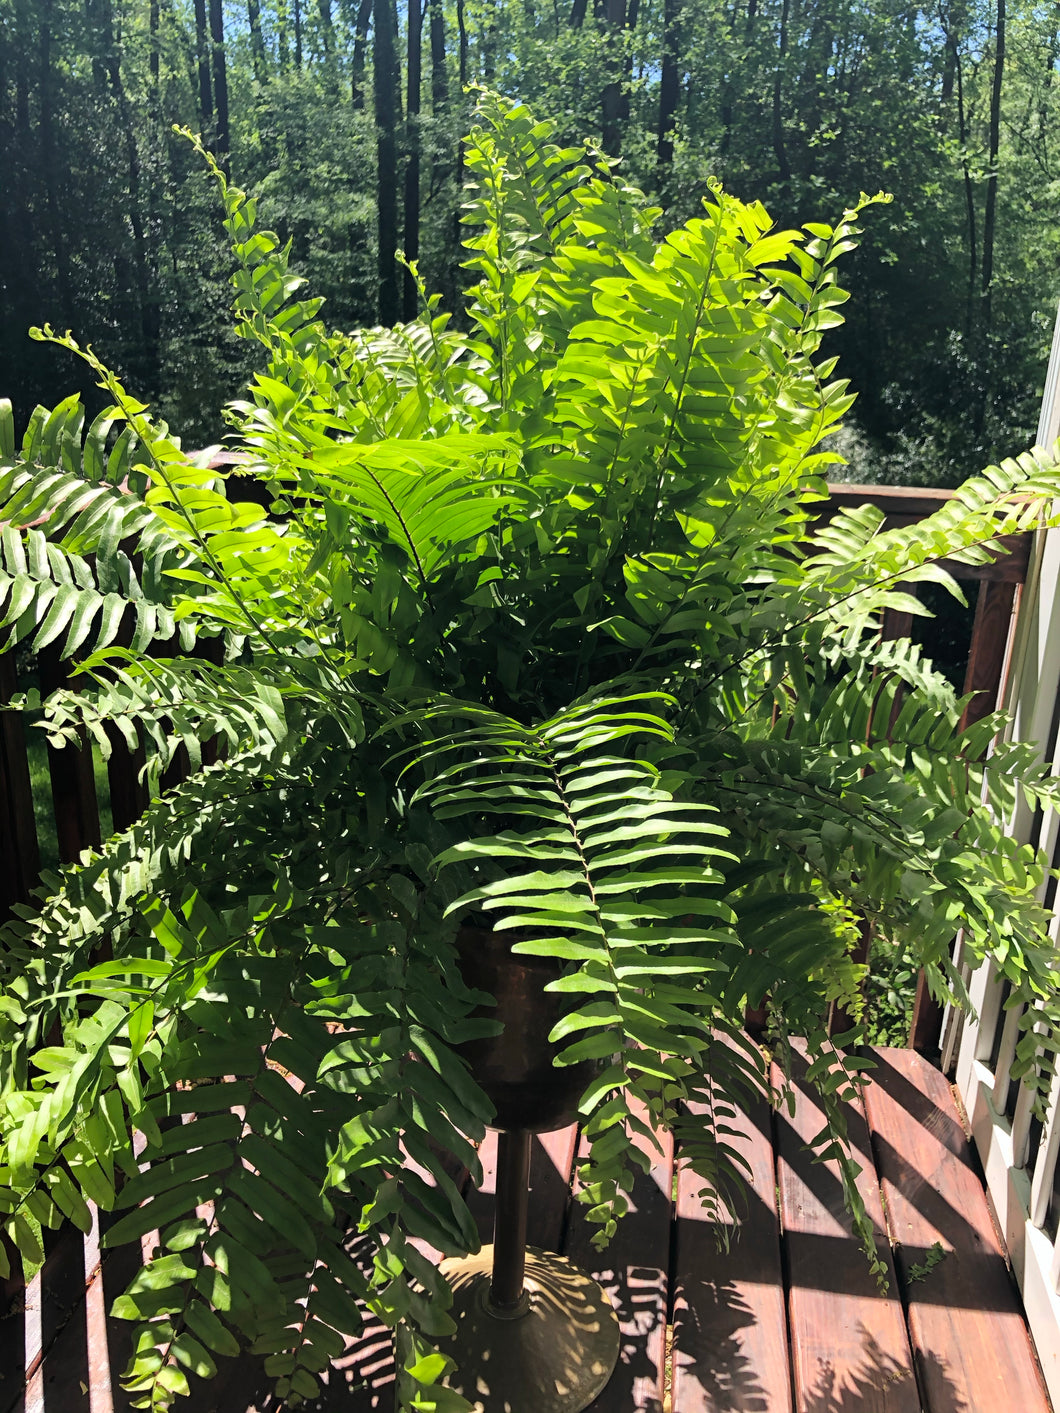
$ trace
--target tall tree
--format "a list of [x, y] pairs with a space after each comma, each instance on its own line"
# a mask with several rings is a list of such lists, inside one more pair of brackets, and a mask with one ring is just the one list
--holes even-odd
[[358, 0], [354, 31], [354, 41], [351, 62], [351, 104], [354, 109], [360, 111], [364, 106], [364, 81], [367, 47], [373, 9], [373, 0]]
[[264, 84], [267, 78], [267, 68], [265, 50], [261, 23], [260, 0], [247, 0], [248, 22], [251, 54], [254, 76], [258, 84]]
[[445, 18], [443, 0], [427, 0], [429, 15], [429, 35], [431, 59], [431, 100], [432, 116], [437, 119], [447, 115], [449, 108], [449, 88], [446, 49]]
[[773, 81], [772, 112], [772, 145], [777, 164], [779, 180], [784, 184], [790, 183], [792, 173], [788, 157], [785, 135], [785, 125], [783, 95], [783, 83], [788, 43], [788, 28], [790, 0], [782, 0], [777, 43], [777, 55]]
[[329, 67], [335, 48], [334, 24], [332, 15], [331, 0], [318, 0], [318, 12], [325, 68]]
[[664, 0], [657, 136], [657, 160], [660, 167], [668, 167], [673, 162], [673, 143], [680, 92], [679, 79], [678, 25], [681, 11], [681, 0]]
[[602, 118], [602, 144], [605, 152], [614, 157], [621, 153], [623, 121], [628, 115], [628, 103], [623, 84], [626, 66], [623, 51], [623, 37], [626, 25], [626, 0], [606, 0], [606, 19], [608, 34], [607, 59], [608, 79], [601, 96]]
[[276, 0], [277, 54], [278, 68], [281, 75], [287, 72], [290, 62], [289, 17], [288, 0]]
[[400, 80], [397, 51], [397, 37], [392, 4], [387, 0], [374, 0], [373, 21], [374, 32], [373, 74], [377, 146], [378, 315], [381, 323], [389, 325], [397, 321], [400, 314], [398, 268], [396, 258], [398, 231], [398, 185], [397, 152], [398, 92]]
[[[404, 192], [404, 243], [406, 261], [415, 262], [419, 260], [420, 236], [421, 134], [420, 130], [421, 88], [422, 80], [421, 65], [423, 11], [420, 0], [409, 0], [407, 32], [407, 84]], [[418, 306], [418, 294], [416, 282], [410, 270], [406, 268], [404, 272], [403, 297], [403, 316], [407, 322], [415, 318]]]
[[199, 105], [199, 109], [202, 125], [212, 131], [214, 116], [211, 76], [211, 47], [207, 29], [206, 0], [194, 0]]
[[459, 80], [461, 90], [467, 86], [469, 72], [468, 64], [469, 46], [469, 39], [466, 21], [465, 0], [456, 0], [456, 9], [458, 32], [458, 46]]
[[222, 0], [209, 0], [209, 11], [211, 42], [212, 72], [216, 118], [216, 154], [222, 169], [227, 172], [231, 145], [230, 136], [226, 50], [223, 23]]
[[999, 165], [1002, 94], [1006, 47], [1006, 0], [996, 0], [996, 17], [994, 59], [992, 71], [989, 123], [988, 174], [983, 221], [981, 288], [983, 299], [983, 322], [986, 329], [990, 327]]
[[59, 175], [55, 135], [56, 79], [53, 66], [52, 46], [53, 32], [53, 0], [42, 0], [39, 13], [38, 83], [39, 87], [39, 137], [41, 164], [45, 181], [49, 235], [57, 280], [58, 307], [64, 322], [70, 324], [72, 315], [72, 296], [70, 263], [59, 193]]

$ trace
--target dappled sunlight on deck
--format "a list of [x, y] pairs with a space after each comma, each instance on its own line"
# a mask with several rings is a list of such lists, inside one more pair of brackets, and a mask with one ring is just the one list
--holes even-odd
[[[565, 1255], [600, 1282], [619, 1316], [620, 1352], [614, 1376], [591, 1406], [595, 1413], [936, 1413], [987, 1413], [1006, 1407], [1042, 1413], [1049, 1409], [1019, 1304], [946, 1079], [913, 1051], [879, 1050], [866, 1104], [848, 1113], [851, 1140], [864, 1170], [858, 1182], [888, 1267], [888, 1290], [881, 1291], [850, 1232], [835, 1164], [811, 1162], [802, 1145], [821, 1124], [817, 1101], [797, 1079], [795, 1114], [760, 1107], [739, 1119], [741, 1142], [753, 1175], [741, 1221], [725, 1251], [696, 1199], [700, 1181], [676, 1168], [669, 1139], [634, 1186], [632, 1212], [605, 1253], [594, 1252], [583, 1208], [570, 1197], [580, 1139], [572, 1128], [532, 1140], [530, 1243]], [[53, 1240], [49, 1262], [22, 1305], [16, 1298], [0, 1326], [6, 1360], [0, 1387], [0, 1413], [121, 1413], [130, 1406], [115, 1377], [125, 1364], [128, 1327], [102, 1313], [131, 1278], [136, 1251], [84, 1252], [78, 1232], [66, 1231]], [[394, 1362], [390, 1335], [370, 1320], [327, 1374], [325, 1393], [312, 1407], [330, 1413], [388, 1413], [393, 1406]], [[187, 1413], [270, 1413], [277, 1406], [257, 1365], [223, 1359], [218, 1378], [195, 1389]], [[482, 1148], [485, 1183], [469, 1200], [485, 1241], [491, 1236], [497, 1138], [491, 1134]], [[25, 1392], [12, 1367], [24, 1349], [31, 1378]]]

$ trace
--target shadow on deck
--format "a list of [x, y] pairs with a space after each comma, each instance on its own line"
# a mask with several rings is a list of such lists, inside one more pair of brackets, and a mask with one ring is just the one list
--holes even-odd
[[[622, 1348], [616, 1375], [592, 1406], [596, 1413], [991, 1413], [1009, 1408], [1044, 1413], [1050, 1408], [1016, 1291], [948, 1084], [940, 1072], [911, 1050], [879, 1050], [865, 1105], [850, 1113], [850, 1135], [863, 1169], [859, 1183], [889, 1271], [889, 1291], [882, 1295], [850, 1231], [835, 1166], [810, 1162], [802, 1144], [821, 1127], [822, 1117], [810, 1093], [800, 1086], [794, 1115], [761, 1109], [742, 1119], [743, 1144], [753, 1175], [746, 1211], [727, 1251], [721, 1250], [696, 1198], [698, 1181], [683, 1172], [674, 1187], [674, 1155], [669, 1149], [634, 1189], [634, 1208], [606, 1253], [594, 1253], [581, 1207], [569, 1199], [578, 1139], [572, 1128], [534, 1140], [529, 1242], [567, 1254], [605, 1285], [621, 1318]], [[126, 1360], [129, 1327], [104, 1315], [132, 1275], [138, 1253], [116, 1250], [100, 1263], [98, 1245], [69, 1229], [57, 1235], [46, 1268], [0, 1321], [0, 1413], [120, 1413], [131, 1406], [117, 1378]], [[389, 1336], [379, 1327], [367, 1329], [330, 1372], [326, 1396], [308, 1408], [356, 1413], [393, 1408], [393, 1368]], [[277, 1407], [257, 1364], [224, 1360], [218, 1376], [177, 1405], [191, 1413], [269, 1413]], [[494, 1135], [483, 1154], [487, 1181], [469, 1200], [487, 1240], [491, 1230]]]

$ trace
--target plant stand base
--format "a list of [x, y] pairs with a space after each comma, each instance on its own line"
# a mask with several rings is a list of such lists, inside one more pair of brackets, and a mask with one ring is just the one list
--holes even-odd
[[458, 1363], [448, 1383], [472, 1403], [477, 1413], [581, 1413], [606, 1386], [619, 1357], [620, 1333], [616, 1313], [600, 1285], [562, 1257], [533, 1248], [527, 1248], [523, 1299], [509, 1311], [493, 1312], [489, 1302], [494, 1247], [486, 1246], [475, 1257], [446, 1259], [441, 1268], [454, 1288], [452, 1314], [458, 1331], [438, 1346]]

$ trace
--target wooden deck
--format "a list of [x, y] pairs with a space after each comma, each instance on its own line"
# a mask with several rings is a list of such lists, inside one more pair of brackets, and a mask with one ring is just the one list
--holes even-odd
[[[695, 1182], [682, 1175], [674, 1202], [672, 1153], [638, 1184], [633, 1212], [606, 1254], [593, 1253], [581, 1208], [569, 1198], [578, 1135], [571, 1129], [534, 1140], [530, 1242], [565, 1253], [599, 1278], [615, 1300], [624, 1333], [620, 1363], [607, 1389], [592, 1406], [601, 1413], [919, 1413], [1042, 1413], [1050, 1408], [1015, 1291], [949, 1087], [942, 1074], [910, 1050], [882, 1050], [864, 1110], [851, 1114], [851, 1135], [861, 1155], [863, 1191], [891, 1264], [891, 1293], [883, 1298], [850, 1236], [835, 1171], [808, 1161], [801, 1144], [820, 1127], [820, 1114], [802, 1090], [795, 1115], [756, 1112], [743, 1125], [755, 1178], [744, 1224], [727, 1253], [721, 1253], [695, 1199]], [[0, 1413], [118, 1413], [129, 1406], [116, 1381], [127, 1356], [128, 1326], [105, 1318], [104, 1310], [128, 1281], [136, 1252], [115, 1251], [100, 1265], [98, 1247], [64, 1231], [41, 1275], [0, 1321]], [[390, 1346], [384, 1330], [367, 1331], [333, 1371], [325, 1399], [312, 1407], [342, 1413], [392, 1409]], [[189, 1413], [264, 1413], [274, 1407], [261, 1374], [239, 1360], [178, 1405]], [[491, 1222], [489, 1147], [485, 1188], [470, 1199], [487, 1238]], [[932, 1264], [935, 1242], [945, 1254]]]

